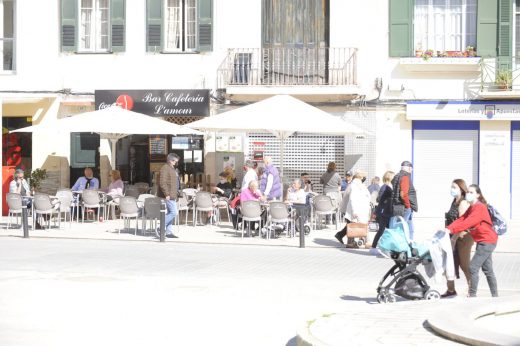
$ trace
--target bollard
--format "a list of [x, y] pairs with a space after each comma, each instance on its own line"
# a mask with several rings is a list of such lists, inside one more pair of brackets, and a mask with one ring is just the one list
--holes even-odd
[[28, 221], [28, 220], [27, 202], [24, 200], [23, 200], [22, 209], [22, 220], [21, 218], [23, 233], [23, 238], [29, 238]]
[[165, 242], [165, 226], [166, 204], [164, 200], [161, 200], [160, 215], [160, 242]]
[[306, 212], [307, 208], [306, 204], [294, 203], [293, 204], [293, 208], [296, 210], [299, 217], [299, 224], [300, 228], [299, 232], [300, 248], [305, 248], [305, 241], [304, 220], [304, 216]]

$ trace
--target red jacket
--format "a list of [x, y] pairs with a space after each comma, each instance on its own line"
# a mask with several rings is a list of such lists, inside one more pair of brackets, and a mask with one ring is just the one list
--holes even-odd
[[492, 227], [492, 222], [486, 205], [480, 202], [478, 202], [473, 205], [471, 205], [465, 213], [447, 227], [452, 234], [461, 232], [468, 229], [475, 242], [479, 243], [481, 242], [486, 243], [497, 244], [498, 236]]

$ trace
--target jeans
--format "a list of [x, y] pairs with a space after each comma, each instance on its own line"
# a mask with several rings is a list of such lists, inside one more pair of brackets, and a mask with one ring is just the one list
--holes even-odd
[[167, 214], [166, 212], [165, 218], [165, 222], [166, 226], [165, 229], [165, 233], [171, 235], [173, 234], [173, 224], [174, 220], [177, 216], [178, 212], [177, 207], [177, 202], [174, 200], [169, 199], [171, 200], [166, 200]]
[[487, 279], [490, 290], [493, 297], [498, 297], [497, 283], [495, 275], [493, 269], [492, 257], [492, 253], [496, 247], [496, 244], [482, 243], [477, 243], [475, 254], [471, 260], [470, 264], [471, 284], [470, 282], [469, 297], [476, 297], [477, 290], [479, 278], [479, 271], [481, 267]]
[[411, 208], [405, 208], [403, 219], [404, 217], [404, 219], [407, 223], [409, 227], [409, 236], [410, 240], [413, 240], [414, 238], [414, 229], [412, 217], [413, 211]]

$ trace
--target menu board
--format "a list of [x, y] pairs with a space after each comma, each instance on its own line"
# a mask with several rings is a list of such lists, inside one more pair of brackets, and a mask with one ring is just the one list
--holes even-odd
[[153, 161], [163, 161], [163, 163], [166, 159], [167, 151], [167, 140], [166, 136], [153, 136], [155, 137], [150, 136], [149, 140], [149, 144], [150, 160]]

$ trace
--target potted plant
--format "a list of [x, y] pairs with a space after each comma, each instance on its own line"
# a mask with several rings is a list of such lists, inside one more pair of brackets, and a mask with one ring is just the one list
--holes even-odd
[[434, 51], [431, 49], [429, 49], [424, 52], [423, 51], [422, 57], [424, 60], [428, 60], [432, 57], [434, 56]]
[[29, 171], [28, 175], [29, 183], [31, 187], [34, 191], [38, 191], [40, 189], [42, 181], [47, 178], [47, 173], [45, 169], [41, 169], [40, 168], [33, 170]]
[[495, 79], [495, 83], [498, 87], [499, 89], [504, 90], [510, 90], [512, 85], [512, 72], [508, 69], [500, 69], [497, 73]]
[[467, 46], [465, 51], [464, 54], [465, 56], [470, 57], [475, 57], [476, 55], [476, 51], [474, 47], [472, 46]]

